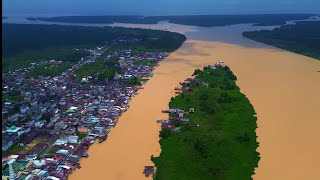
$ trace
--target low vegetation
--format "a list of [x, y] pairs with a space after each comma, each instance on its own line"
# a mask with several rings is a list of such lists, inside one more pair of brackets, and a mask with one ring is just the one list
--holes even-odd
[[27, 50], [21, 53], [6, 57], [3, 57], [2, 66], [3, 71], [6, 72], [11, 71], [22, 68], [29, 67], [31, 63], [38, 62], [42, 60], [53, 60], [51, 59], [60, 60], [66, 62], [74, 62], [78, 61], [83, 57], [90, 55], [91, 54], [87, 51], [81, 50], [74, 50], [74, 46], [63, 46], [59, 47], [49, 47], [44, 49], [38, 50]]
[[286, 25], [275, 29], [270, 31], [268, 30], [245, 32], [244, 31], [243, 36], [269, 45], [271, 45], [283, 49], [297, 53], [314, 58], [318, 59], [320, 60], [320, 21], [315, 21], [313, 22], [299, 22], [294, 25]]
[[7, 94], [3, 94], [2, 92], [2, 99], [3, 103], [5, 101], [19, 101], [23, 100], [23, 97], [20, 92], [16, 91], [11, 91]]
[[182, 127], [180, 132], [174, 132], [170, 129], [165, 128], [161, 130], [160, 137], [161, 153], [159, 157], [151, 157], [157, 168], [154, 179], [232, 179], [250, 179], [254, 173], [254, 169], [257, 165], [260, 158], [259, 154], [256, 150], [258, 146], [255, 131], [257, 127], [255, 113], [254, 109], [244, 94], [241, 93], [235, 82], [237, 78], [233, 74], [228, 67], [219, 67], [215, 70], [207, 67], [202, 70], [196, 70], [196, 79], [200, 82], [193, 82], [189, 85], [184, 85], [183, 90], [189, 88], [188, 92], [179, 95], [171, 100], [169, 104], [170, 108], [178, 108], [188, 112], [190, 107], [195, 109], [194, 113], [185, 114], [185, 117], [190, 119], [191, 125], [182, 125], [178, 123], [174, 125]]
[[145, 82], [149, 80], [150, 79], [141, 78], [133, 77], [128, 81], [127, 85], [130, 86], [139, 86], [143, 84]]
[[143, 65], [152, 66], [156, 63], [153, 61], [144, 60], [140, 60], [138, 61], [134, 61], [134, 63], [132, 64], [137, 65]]
[[109, 80], [113, 78], [116, 72], [119, 72], [118, 60], [114, 59], [109, 59], [111, 60], [98, 60], [94, 62], [88, 63], [83, 65], [74, 71], [74, 74], [76, 74], [78, 78], [81, 78], [89, 76], [95, 77], [99, 80], [104, 80], [109, 79]]
[[70, 64], [66, 63], [62, 63], [64, 64], [50, 65], [44, 64], [37, 66], [33, 69], [27, 73], [27, 77], [33, 77], [44, 76], [48, 76], [52, 77], [60, 75], [67, 70], [70, 66]]

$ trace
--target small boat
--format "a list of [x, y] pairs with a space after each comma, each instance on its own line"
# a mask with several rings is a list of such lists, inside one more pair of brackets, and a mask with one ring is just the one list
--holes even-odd
[[98, 142], [100, 143], [104, 142], [107, 138], [107, 136], [105, 136], [100, 138], [99, 138]]
[[151, 174], [153, 176], [155, 172], [154, 167], [155, 166], [145, 166], [143, 173], [143, 175], [144, 173], [146, 177], [149, 177]]

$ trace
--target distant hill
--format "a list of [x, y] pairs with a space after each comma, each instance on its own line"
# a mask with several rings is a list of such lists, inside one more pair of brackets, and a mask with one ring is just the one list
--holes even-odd
[[192, 25], [208, 27], [215, 26], [220, 26], [236, 24], [249, 23], [254, 23], [258, 25], [280, 25], [285, 24], [286, 21], [291, 20], [299, 20], [306, 19], [314, 15], [311, 14], [272, 14], [264, 15], [261, 14], [257, 15], [196, 15], [174, 16], [146, 16], [148, 17], [140, 16], [64, 16], [47, 18], [41, 17], [36, 18], [42, 21], [58, 22], [77, 23], [101, 23], [110, 24], [115, 22], [122, 23], [128, 23], [151, 24], [155, 24], [160, 21], [169, 21], [173, 23], [187, 25]]
[[298, 22], [294, 25], [286, 25], [275, 29], [270, 31], [268, 30], [245, 32], [244, 31], [243, 36], [254, 40], [260, 42], [290, 51], [318, 59], [320, 60], [320, 21], [306, 21], [304, 22]]
[[30, 21], [37, 21], [39, 19], [32, 17], [26, 17], [28, 18], [24, 18]]

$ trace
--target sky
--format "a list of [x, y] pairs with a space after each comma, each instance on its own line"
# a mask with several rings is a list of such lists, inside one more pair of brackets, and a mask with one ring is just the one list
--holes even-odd
[[320, 14], [320, 0], [2, 0], [3, 16], [10, 15], [40, 15], [45, 16], [68, 15], [143, 15], [147, 16], [154, 15], [195, 15], [204, 14], [208, 15], [221, 14], [267, 14], [290, 13], [311, 13]]

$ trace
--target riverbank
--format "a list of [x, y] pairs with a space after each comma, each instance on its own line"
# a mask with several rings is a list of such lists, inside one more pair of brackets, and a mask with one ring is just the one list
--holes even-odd
[[320, 124], [316, 119], [320, 116], [316, 108], [320, 106], [320, 98], [318, 94], [320, 90], [320, 77], [317, 72], [320, 68], [320, 63], [314, 59], [292, 53], [267, 46], [256, 48], [226, 43], [191, 40], [187, 40], [180, 49], [170, 54], [154, 71], [154, 75], [139, 93], [130, 103], [130, 109], [121, 116], [117, 126], [110, 135], [107, 142], [93, 145], [89, 150], [90, 158], [81, 160], [82, 169], [71, 174], [70, 179], [76, 179], [101, 178], [107, 176], [111, 179], [146, 179], [142, 173], [144, 165], [152, 165], [150, 155], [158, 156], [160, 152], [158, 133], [160, 129], [159, 125], [154, 121], [158, 118], [169, 118], [160, 111], [168, 108], [169, 99], [175, 95], [174, 88], [177, 84], [190, 76], [196, 68], [201, 68], [222, 58], [228, 64], [238, 78], [237, 84], [250, 101], [255, 109], [258, 117], [258, 127], [257, 131], [259, 146], [258, 151], [261, 155], [259, 166], [255, 172], [254, 179], [311, 179], [317, 177], [314, 173], [319, 166], [320, 158], [318, 154], [320, 147], [315, 144], [320, 135], [316, 129]]
[[283, 49], [300, 54], [314, 58], [320, 60], [320, 53], [319, 49], [320, 45], [319, 41], [316, 40], [320, 38], [320, 21], [311, 21], [307, 22], [303, 21], [302, 22], [298, 22], [294, 24], [291, 24], [280, 27], [270, 31], [255, 31], [243, 32], [243, 36], [259, 42], [274, 46]]

